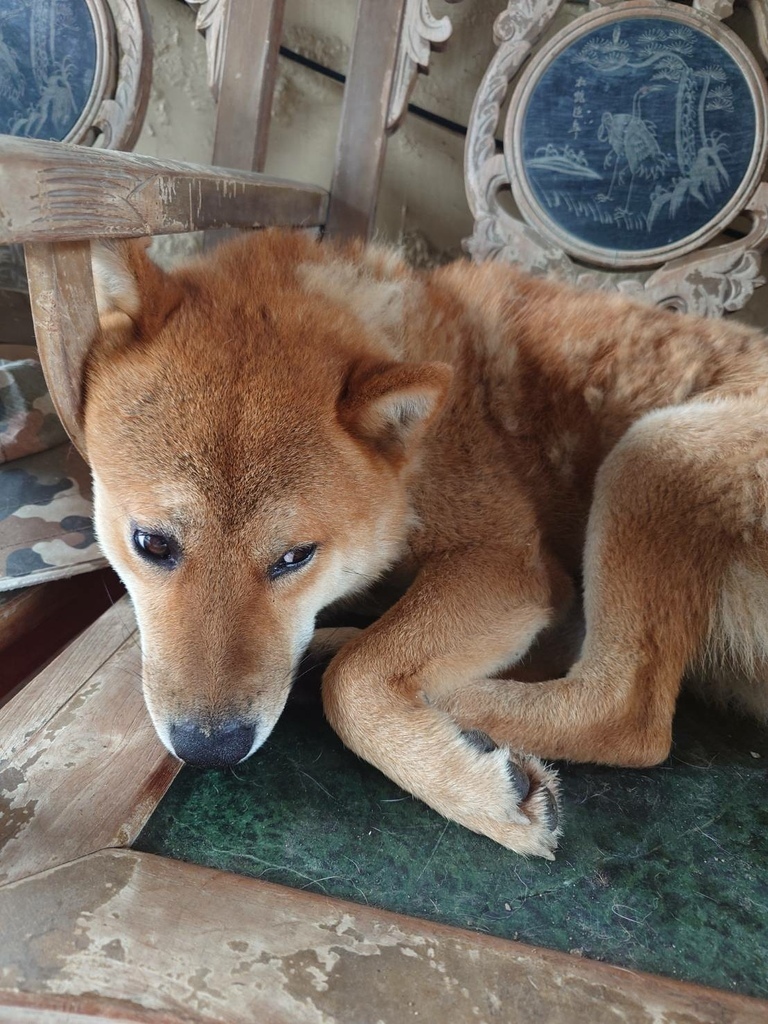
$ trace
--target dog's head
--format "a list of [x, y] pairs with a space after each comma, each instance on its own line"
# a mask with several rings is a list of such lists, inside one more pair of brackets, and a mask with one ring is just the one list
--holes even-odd
[[283, 709], [298, 662], [311, 637], [319, 610], [368, 584], [401, 555], [410, 523], [407, 483], [423, 435], [446, 395], [451, 373], [443, 364], [402, 362], [399, 352], [408, 290], [421, 287], [399, 263], [375, 253], [343, 253], [295, 234], [267, 232], [229, 245], [185, 269], [167, 275], [150, 262], [141, 243], [114, 243], [94, 247], [94, 268], [102, 330], [89, 355], [84, 402], [86, 445], [94, 480], [96, 524], [102, 547], [130, 591], [140, 628], [146, 701], [159, 735], [170, 750], [191, 763], [222, 766], [237, 763], [263, 744]]

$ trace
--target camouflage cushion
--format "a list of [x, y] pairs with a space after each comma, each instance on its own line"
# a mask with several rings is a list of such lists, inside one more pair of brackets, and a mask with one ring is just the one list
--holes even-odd
[[68, 441], [62, 426], [54, 413], [35, 351], [0, 346], [0, 591], [15, 589], [100, 567], [106, 563], [96, 544], [91, 517], [90, 475], [87, 466]]

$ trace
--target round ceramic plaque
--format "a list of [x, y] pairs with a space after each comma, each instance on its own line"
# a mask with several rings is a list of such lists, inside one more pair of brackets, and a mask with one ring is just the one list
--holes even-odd
[[505, 128], [505, 154], [514, 195], [521, 212], [538, 230], [569, 253], [599, 265], [621, 267], [652, 265], [689, 252], [717, 234], [742, 209], [761, 177], [765, 159], [766, 87], [752, 54], [730, 29], [683, 8], [634, 3], [580, 17], [541, 49], [519, 82]]
[[60, 141], [79, 141], [81, 126], [91, 123], [113, 69], [113, 56], [107, 42], [113, 31], [110, 16], [102, 0], [59, 0], [55, 3], [17, 3], [10, 6], [0, 24], [0, 132], [24, 137]]

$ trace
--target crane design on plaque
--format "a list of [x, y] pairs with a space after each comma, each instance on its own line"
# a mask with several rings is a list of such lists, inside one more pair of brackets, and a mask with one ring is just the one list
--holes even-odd
[[542, 219], [583, 244], [626, 253], [665, 249], [697, 233], [715, 219], [740, 188], [752, 162], [757, 116], [752, 91], [734, 56], [719, 42], [693, 26], [658, 17], [625, 18], [584, 35], [564, 47], [531, 82], [521, 111], [519, 142], [524, 184]]

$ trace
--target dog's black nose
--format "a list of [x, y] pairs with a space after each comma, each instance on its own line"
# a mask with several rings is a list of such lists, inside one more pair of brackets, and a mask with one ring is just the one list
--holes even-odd
[[236, 764], [248, 755], [253, 745], [256, 734], [257, 723], [226, 722], [204, 731], [197, 723], [187, 720], [183, 720], [172, 725], [170, 729], [170, 740], [177, 756], [190, 765], [201, 767], [228, 767]]

